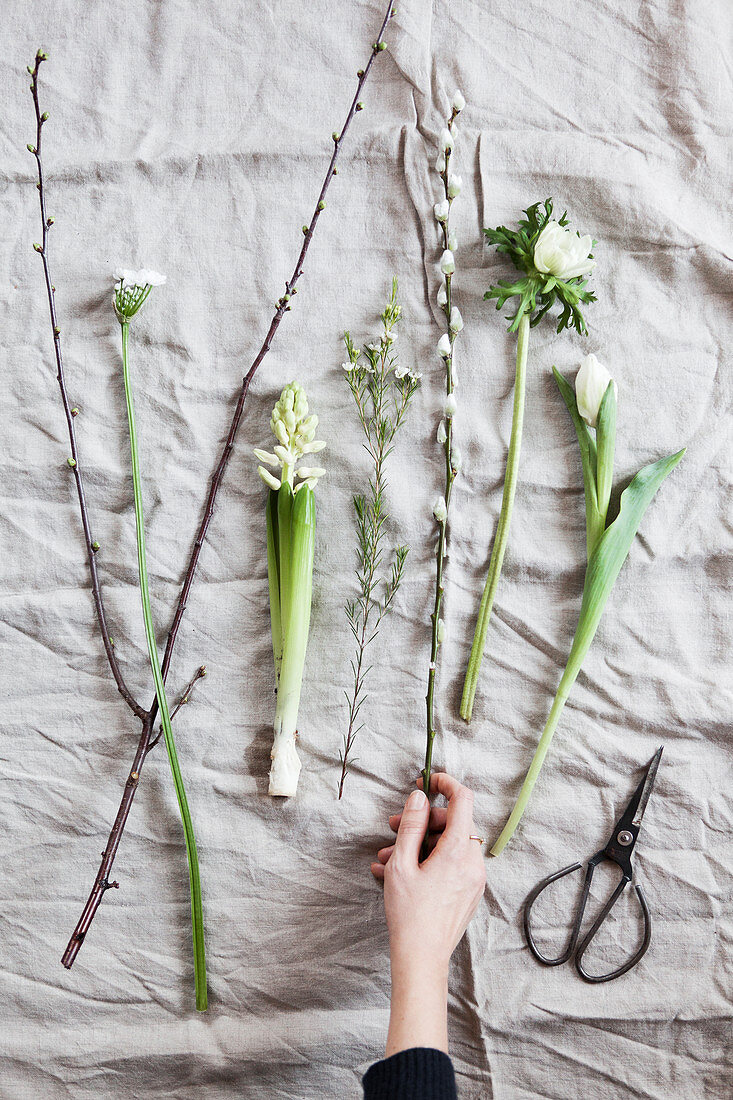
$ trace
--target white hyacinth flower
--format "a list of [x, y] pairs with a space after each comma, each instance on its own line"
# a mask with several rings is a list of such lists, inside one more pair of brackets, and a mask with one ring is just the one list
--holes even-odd
[[447, 289], [445, 283], [441, 283], [438, 290], [437, 297], [437, 303], [440, 308], [445, 307], [447, 303]]
[[445, 498], [442, 496], [438, 496], [433, 503], [433, 514], [435, 519], [440, 523], [444, 523], [447, 518], [447, 508]]
[[434, 205], [434, 215], [437, 222], [442, 223], [447, 222], [450, 210], [450, 205], [447, 199], [445, 199]]
[[281, 481], [262, 466], [258, 466], [258, 474], [268, 487], [277, 491], [281, 485]]
[[439, 139], [439, 147], [444, 150], [453, 150], [454, 139], [450, 131], [447, 127], [444, 127], [441, 132]]
[[448, 334], [443, 334], [440, 339], [437, 346], [438, 353], [443, 359], [450, 357], [452, 353], [452, 350], [450, 338]]
[[464, 97], [460, 91], [456, 90], [453, 95], [452, 106], [453, 111], [458, 113], [464, 109], [466, 102]]
[[591, 427], [596, 427], [601, 404], [609, 384], [613, 381], [614, 395], [618, 392], [616, 383], [607, 369], [598, 360], [592, 353], [585, 357], [576, 376], [575, 383], [576, 398], [578, 411], [585, 422]]
[[280, 463], [278, 457], [274, 454], [259, 448], [255, 448], [253, 452], [256, 458], [261, 462], [263, 462], [270, 466], [277, 467]]
[[590, 235], [581, 236], [553, 220], [548, 222], [541, 232], [534, 247], [534, 264], [539, 272], [553, 275], [558, 278], [566, 280], [589, 274], [595, 266], [595, 260], [589, 258], [593, 247], [593, 242]]
[[447, 193], [449, 198], [452, 199], [456, 197], [460, 194], [462, 186], [462, 177], [459, 175], [451, 173], [448, 179]]
[[[282, 479], [291, 483], [294, 473], [312, 486], [326, 472], [318, 468], [296, 470], [296, 465], [303, 455], [315, 453], [326, 447], [325, 441], [314, 439], [319, 418], [309, 414], [307, 397], [302, 387], [294, 381], [283, 389], [271, 415], [270, 427], [277, 440], [271, 452], [256, 447], [253, 453], [258, 460], [270, 466], [281, 467]], [[263, 481], [271, 488], [279, 489], [282, 482], [261, 465], [258, 472]], [[343, 363], [343, 368], [353, 369], [354, 363]]]
[[457, 401], [455, 395], [452, 393], [447, 395], [444, 401], [443, 410], [446, 418], [450, 419], [454, 417], [457, 411]]
[[458, 307], [452, 306], [450, 315], [449, 326], [452, 332], [457, 333], [463, 329], [464, 325], [463, 319], [460, 311]]
[[455, 271], [455, 260], [452, 252], [448, 248], [442, 252], [440, 262], [440, 269], [444, 275], [452, 275]]

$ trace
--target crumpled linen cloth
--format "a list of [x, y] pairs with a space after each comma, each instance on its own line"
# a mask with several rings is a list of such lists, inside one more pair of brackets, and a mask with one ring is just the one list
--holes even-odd
[[[730, 109], [729, 4], [661, 0], [507, 5], [467, 0], [401, 0], [343, 153], [294, 306], [254, 384], [190, 600], [169, 680], [173, 698], [201, 662], [210, 672], [174, 725], [196, 827], [204, 889], [211, 1010], [194, 1013], [186, 860], [168, 765], [161, 748], [148, 759], [113, 874], [121, 886], [108, 894], [71, 973], [59, 961], [95, 875], [139, 733], [110, 679], [95, 624], [43, 295], [33, 162], [24, 145], [35, 138], [25, 67], [41, 44], [51, 57], [42, 70], [52, 267], [90, 509], [116, 651], [136, 696], [151, 700], [137, 588], [129, 460], [111, 274], [116, 264], [152, 266], [169, 275], [133, 326], [132, 359], [142, 451], [154, 611], [162, 643], [241, 376], [258, 348], [298, 251], [338, 129], [381, 19], [380, 4], [215, 3], [6, 0], [3, 10], [2, 173], [2, 699], [0, 1095], [11, 1100], [246, 1096], [266, 1100], [360, 1096], [360, 1075], [383, 1051], [390, 988], [382, 899], [367, 866], [421, 766], [434, 561], [431, 507], [442, 481], [435, 435], [442, 382], [438, 343], [435, 143], [455, 87], [467, 96], [454, 156], [464, 189], [454, 208], [459, 241], [455, 293], [466, 323], [457, 353], [463, 473], [456, 486], [439, 681], [437, 763], [475, 788], [477, 828], [492, 839], [509, 813], [551, 703], [578, 616], [584, 565], [584, 518], [578, 445], [549, 368], [570, 372], [593, 350], [619, 381], [618, 480], [685, 444], [688, 452], [649, 508], [574, 690], [520, 832], [501, 858], [488, 860], [488, 893], [453, 961], [450, 1044], [463, 1099], [717, 1100], [731, 1093], [731, 640]], [[295, 376], [305, 384], [329, 446], [321, 485], [312, 629], [300, 720], [303, 768], [298, 798], [283, 804], [265, 795], [273, 701], [262, 494], [250, 448], [267, 444], [269, 412], [281, 386]], [[351, 644], [342, 604], [355, 591], [352, 497], [369, 475], [357, 421], [340, 368], [342, 330], [373, 338], [393, 272], [401, 284], [401, 359], [425, 376], [390, 466], [390, 540], [411, 545], [405, 582], [377, 646], [355, 766], [341, 804], [335, 798]], [[588, 338], [556, 333], [546, 320], [531, 338], [522, 477], [472, 725], [457, 719], [461, 683], [500, 502], [511, 413], [514, 341], [482, 293], [511, 269], [481, 244], [481, 227], [516, 222], [522, 208], [549, 195], [599, 242]], [[601, 847], [658, 744], [665, 754], [635, 858], [655, 922], [651, 950], [636, 971], [604, 987], [584, 985], [571, 966], [543, 970], [525, 948], [518, 914], [538, 878]], [[633, 947], [640, 930], [630, 895], [599, 943], [599, 966]], [[545, 926], [559, 935], [570, 888], [545, 910]]]

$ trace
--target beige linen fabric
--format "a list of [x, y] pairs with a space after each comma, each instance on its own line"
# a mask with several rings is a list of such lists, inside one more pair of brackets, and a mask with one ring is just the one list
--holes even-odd
[[[293, 1100], [360, 1096], [360, 1074], [384, 1049], [389, 981], [382, 902], [367, 865], [421, 765], [434, 537], [430, 508], [441, 481], [435, 433], [442, 381], [437, 342], [434, 143], [455, 87], [469, 103], [458, 127], [457, 299], [467, 325], [458, 345], [458, 434], [466, 465], [456, 490], [440, 672], [438, 762], [475, 788], [477, 829], [492, 838], [512, 805], [566, 659], [579, 608], [584, 559], [584, 517], [577, 443], [549, 367], [571, 372], [593, 350], [619, 380], [618, 479], [685, 444], [689, 451], [648, 511], [565, 714], [521, 831], [502, 858], [488, 862], [488, 895], [454, 961], [451, 996], [452, 1050], [463, 1100], [716, 1100], [730, 1093], [731, 962], [730, 325], [730, 6], [723, 1], [635, 0], [497, 4], [482, 0], [402, 0], [344, 152], [295, 303], [254, 386], [187, 611], [169, 681], [174, 696], [201, 662], [210, 670], [175, 729], [197, 831], [204, 887], [211, 1011], [194, 1014], [185, 857], [168, 765], [160, 749], [149, 758], [114, 871], [121, 888], [108, 896], [71, 973], [59, 961], [95, 872], [134, 749], [138, 729], [113, 688], [95, 626], [42, 292], [32, 157], [32, 112], [25, 67], [40, 44], [51, 54], [42, 77], [53, 264], [71, 397], [80, 407], [79, 440], [108, 611], [122, 667], [140, 698], [151, 698], [136, 582], [133, 514], [111, 273], [117, 264], [153, 266], [169, 275], [134, 326], [132, 359], [144, 469], [153, 608], [163, 640], [239, 380], [254, 355], [296, 256], [332, 146], [382, 14], [375, 0], [355, 3], [9, 0], [3, 5], [1, 253], [3, 458], [2, 625], [0, 1093], [11, 1100], [138, 1098]], [[351, 496], [369, 472], [342, 371], [341, 331], [369, 339], [395, 273], [404, 309], [399, 352], [425, 376], [392, 463], [390, 539], [411, 545], [404, 587], [378, 645], [356, 767], [340, 804], [335, 797], [351, 646], [342, 604], [354, 592]], [[265, 574], [263, 495], [250, 448], [267, 443], [269, 410], [281, 386], [295, 376], [305, 384], [330, 449], [324, 453], [312, 630], [301, 715], [302, 774], [298, 799], [284, 804], [266, 798], [272, 680]], [[511, 412], [514, 343], [482, 292], [510, 270], [481, 244], [481, 226], [515, 222], [521, 208], [548, 195], [600, 241], [587, 339], [544, 325], [532, 335], [521, 481], [473, 724], [456, 719], [461, 682], [500, 501]], [[639, 969], [605, 988], [583, 985], [572, 968], [540, 969], [527, 954], [518, 917], [523, 898], [539, 877], [600, 847], [644, 765], [661, 742], [666, 752], [635, 859], [655, 919], [652, 947]], [[631, 900], [605, 938], [608, 957], [631, 947], [637, 930]]]

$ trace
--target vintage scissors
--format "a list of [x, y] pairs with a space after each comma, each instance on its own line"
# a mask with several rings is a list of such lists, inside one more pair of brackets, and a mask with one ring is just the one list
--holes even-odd
[[[589, 859], [581, 896], [568, 943], [563, 953], [555, 958], [547, 958], [538, 949], [531, 930], [530, 917], [533, 904], [541, 893], [553, 883], [579, 869], [582, 863], [575, 863], [545, 878], [534, 888], [526, 899], [524, 911], [524, 931], [530, 951], [539, 962], [548, 966], [561, 965], [573, 955], [576, 968], [580, 976], [588, 982], [596, 983], [607, 982], [624, 974], [636, 965], [648, 949], [651, 938], [651, 919], [644, 893], [640, 885], [634, 885], [641, 908], [644, 924], [643, 942], [637, 952], [617, 969], [602, 975], [589, 974], [583, 967], [582, 960], [587, 949], [632, 877], [631, 855], [634, 849], [643, 816], [653, 787], [663, 750], [663, 745], [657, 751], [647, 767], [644, 776], [615, 828], [606, 847]], [[622, 871], [621, 880], [588, 931], [578, 943], [581, 926], [595, 869], [600, 863], [607, 860], [616, 864]]]

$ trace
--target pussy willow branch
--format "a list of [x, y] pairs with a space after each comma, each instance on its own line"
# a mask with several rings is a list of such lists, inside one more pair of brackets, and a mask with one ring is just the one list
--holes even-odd
[[58, 382], [67, 425], [71, 455], [67, 461], [75, 480], [90, 574], [92, 594], [105, 653], [119, 692], [134, 714], [143, 721], [147, 712], [134, 698], [127, 686], [119, 666], [107, 624], [96, 560], [98, 549], [92, 535], [77, 447], [74, 422], [76, 414], [69, 400], [64, 373], [60, 333], [55, 304], [55, 288], [51, 279], [48, 257], [48, 236], [55, 219], [47, 217], [41, 154], [43, 126], [48, 116], [40, 110], [38, 94], [38, 71], [46, 55], [39, 49], [31, 75], [31, 89], [36, 119], [36, 144], [28, 147], [36, 159], [38, 178], [37, 184], [42, 230], [42, 243], [34, 245], [42, 261], [48, 301]]
[[[389, 0], [385, 16], [365, 67], [358, 74], [357, 88], [340, 133], [334, 133], [334, 148], [310, 224], [304, 227], [304, 240], [293, 274], [286, 284], [284, 294], [278, 301], [265, 339], [242, 383], [227, 436], [219, 460], [212, 476], [203, 515], [190, 556], [167, 640], [162, 666], [162, 677], [166, 680], [181, 622], [187, 603], [200, 555], [214, 511], [217, 494], [226, 470], [243, 413], [245, 400], [253, 377], [268, 352], [284, 314], [290, 310], [290, 300], [303, 273], [303, 264], [320, 215], [325, 207], [325, 199], [343, 142], [354, 115], [363, 108], [360, 98], [376, 56], [386, 47], [382, 37], [393, 12], [394, 0]], [[120, 804], [95, 881], [81, 916], [62, 958], [63, 965], [70, 968], [109, 886], [109, 875], [139, 782], [142, 766], [151, 747], [151, 736], [157, 714], [157, 699], [153, 699], [149, 711], [145, 710], [132, 698], [122, 679], [105, 625], [88, 523], [85, 504], [82, 510], [98, 615], [100, 619], [105, 647], [119, 689], [133, 711], [142, 720], [142, 731]], [[38, 125], [37, 153], [43, 232], [42, 256], [48, 289], [56, 352], [60, 370], [60, 349], [52, 289], [45, 250], [48, 228], [45, 210], [40, 142], [41, 127], [44, 121], [39, 110], [37, 90], [38, 66], [45, 57], [39, 50], [33, 72], [32, 90]], [[72, 444], [72, 458], [76, 461], [71, 410], [63, 387], [62, 392]], [[83, 499], [80, 478], [76, 474], [81, 503]]]
[[[453, 464], [452, 447], [453, 417], [446, 414], [444, 447], [445, 467], [445, 485], [444, 489], [445, 517], [437, 520], [439, 533], [436, 560], [436, 578], [434, 604], [431, 616], [431, 651], [426, 698], [426, 721], [427, 731], [425, 760], [422, 772], [424, 792], [429, 795], [433, 747], [436, 734], [434, 710], [434, 701], [438, 651], [440, 643], [439, 628], [444, 590], [443, 576], [445, 561], [451, 497], [457, 471]], [[456, 334], [450, 325], [452, 305], [452, 274], [445, 274], [446, 298], [444, 308], [450, 345], [450, 354], [445, 357], [445, 373], [446, 397], [450, 397], [454, 390], [452, 362]], [[445, 199], [449, 202], [449, 215], [442, 223], [443, 249], [449, 249], [449, 221], [452, 202], [449, 193], [449, 178], [452, 149], [445, 148], [445, 166], [441, 176], [443, 183]], [[446, 124], [451, 133], [457, 112], [454, 110]]]

